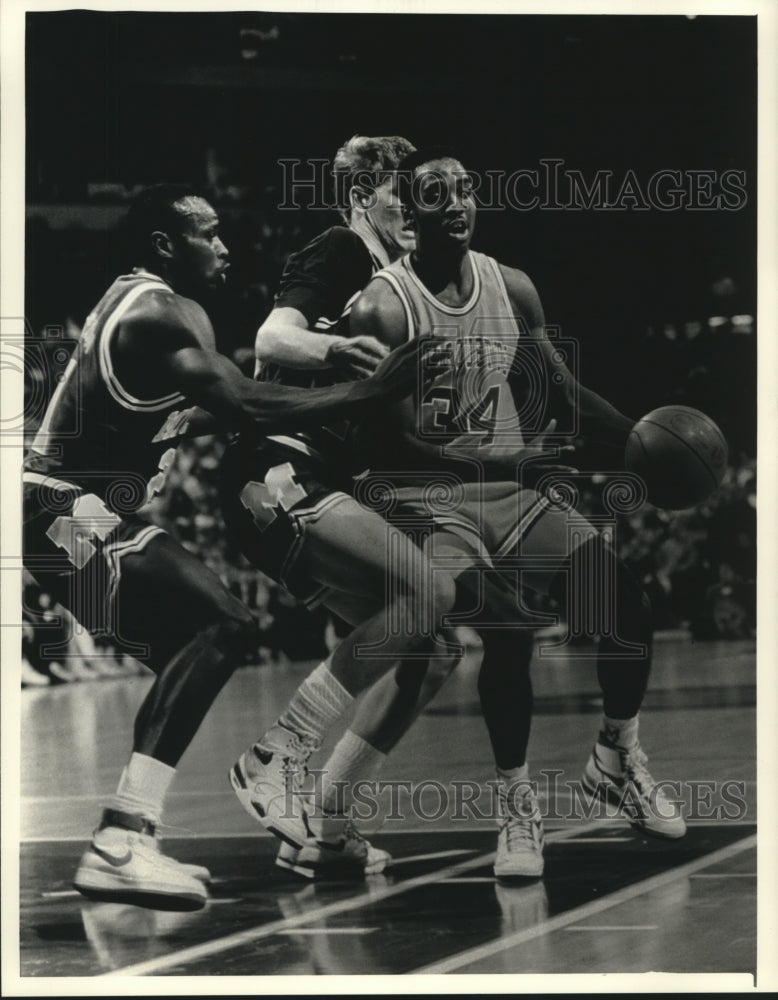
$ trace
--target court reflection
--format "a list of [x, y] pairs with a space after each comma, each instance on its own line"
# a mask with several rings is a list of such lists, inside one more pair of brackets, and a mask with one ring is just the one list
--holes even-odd
[[182, 934], [184, 930], [202, 921], [207, 913], [211, 903], [206, 904], [205, 909], [194, 913], [166, 912], [123, 904], [84, 902], [81, 906], [81, 917], [87, 940], [102, 970], [109, 971], [165, 954], [174, 946], [185, 943]]

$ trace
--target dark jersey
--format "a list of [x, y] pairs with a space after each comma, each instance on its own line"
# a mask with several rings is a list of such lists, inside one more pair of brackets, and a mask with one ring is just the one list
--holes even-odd
[[[346, 227], [336, 226], [319, 235], [301, 250], [290, 255], [284, 270], [274, 307], [293, 307], [304, 315], [312, 332], [348, 336], [349, 315], [353, 303], [375, 273], [389, 262], [379, 245], [369, 247], [361, 237]], [[306, 453], [321, 467], [326, 466], [331, 475], [337, 468], [339, 476], [348, 466], [345, 457], [349, 432], [348, 422], [342, 421], [292, 435], [273, 435], [272, 439], [278, 443]], [[333, 385], [346, 379], [341, 373], [331, 369], [316, 370], [291, 368], [272, 363], [260, 365], [257, 377], [264, 381], [277, 381], [283, 384], [305, 387]]]
[[152, 291], [175, 294], [164, 280], [147, 272], [134, 272], [116, 279], [87, 319], [79, 343], [52, 398], [24, 462], [25, 479], [35, 482], [49, 477], [72, 484], [104, 500], [108, 508], [122, 514], [139, 508], [160, 491], [175, 454], [175, 445], [193, 411], [177, 391], [154, 399], [139, 399], [122, 387], [113, 366], [112, 351], [116, 332], [123, 316], [138, 298]]

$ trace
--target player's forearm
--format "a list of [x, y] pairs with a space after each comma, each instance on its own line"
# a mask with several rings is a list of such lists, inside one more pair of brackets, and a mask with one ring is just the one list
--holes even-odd
[[272, 326], [264, 326], [259, 330], [255, 343], [255, 352], [258, 361], [265, 363], [276, 363], [287, 367], [301, 369], [319, 369], [332, 367], [326, 356], [334, 343], [344, 339], [336, 336], [312, 332], [301, 328], [292, 323], [275, 322]]

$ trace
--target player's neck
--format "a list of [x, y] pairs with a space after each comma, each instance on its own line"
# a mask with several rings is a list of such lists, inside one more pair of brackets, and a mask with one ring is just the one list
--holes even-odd
[[175, 290], [173, 282], [170, 276], [166, 273], [164, 268], [157, 268], [146, 265], [138, 265], [132, 268], [132, 273], [135, 274], [160, 279]]
[[464, 301], [471, 295], [474, 281], [472, 268], [469, 258], [469, 251], [467, 247], [461, 249], [457, 247], [454, 251], [430, 253], [418, 249], [411, 252], [411, 262], [418, 277], [435, 296], [439, 297], [445, 293], [452, 295]]

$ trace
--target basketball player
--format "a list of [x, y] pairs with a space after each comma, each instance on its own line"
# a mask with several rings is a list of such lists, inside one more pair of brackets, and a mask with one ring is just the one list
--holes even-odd
[[[348, 427], [343, 423], [289, 435], [272, 435], [253, 459], [236, 448], [227, 460], [223, 509], [240, 548], [257, 566], [303, 600], [318, 599], [354, 624], [379, 611], [372, 627], [384, 629], [386, 563], [377, 575], [364, 562], [386, 552], [386, 525], [379, 516], [371, 517], [353, 500]], [[403, 137], [353, 137], [338, 151], [334, 163], [337, 200], [346, 226], [333, 226], [288, 260], [273, 310], [257, 334], [258, 377], [279, 379], [288, 384], [327, 384], [368, 374], [389, 349], [372, 337], [349, 337], [348, 324], [351, 304], [375, 272], [405, 254], [414, 244], [413, 234], [403, 217], [396, 189], [396, 164], [414, 148]], [[322, 807], [329, 817], [308, 817], [316, 835], [301, 847], [296, 841], [307, 832], [302, 824], [280, 831], [284, 837], [277, 863], [307, 875], [344, 870], [344, 861], [358, 872], [377, 873], [390, 861], [389, 855], [366, 842], [346, 817], [354, 781], [374, 778], [388, 754], [458, 661], [441, 650], [424, 670], [418, 661], [407, 662], [378, 681], [361, 703], [354, 720], [323, 767]], [[326, 729], [321, 708], [315, 721], [294, 710], [256, 744], [264, 754], [277, 753], [286, 768], [304, 771], [305, 762]], [[256, 768], [256, 751], [248, 751], [232, 772], [233, 785], [252, 815], [258, 805], [266, 814], [260, 819], [278, 834], [279, 828], [267, 823], [268, 774]], [[290, 508], [271, 522], [258, 517], [252, 498], [263, 482], [292, 474], [297, 488], [289, 493]], [[306, 681], [301, 696], [306, 703], [332, 701], [332, 665], [326, 662]], [[337, 676], [344, 705], [364, 688], [370, 677], [364, 659], [351, 677]], [[313, 737], [296, 756], [289, 754], [287, 731], [296, 721], [299, 731]], [[514, 638], [514, 654], [530, 660], [532, 635], [526, 631]], [[264, 793], [253, 802], [245, 786], [261, 782]], [[491, 659], [492, 672], [512, 672], [510, 663]], [[365, 545], [368, 529], [375, 545], [371, 551]]]
[[[258, 567], [307, 604], [321, 602], [358, 629], [341, 642], [339, 655], [365, 641], [380, 642], [386, 629], [387, 544], [400, 544], [395, 529], [388, 543], [385, 519], [362, 508], [353, 499], [347, 421], [293, 433], [273, 434], [256, 450], [236, 445], [224, 456], [222, 505], [227, 525], [241, 551]], [[329, 659], [314, 671], [281, 718], [235, 765], [230, 778], [245, 808], [282, 839], [277, 864], [311, 876], [327, 868], [377, 874], [391, 859], [366, 841], [347, 818], [343, 802], [334, 802], [338, 781], [350, 785], [353, 776], [370, 777], [457, 661], [441, 650], [424, 671], [418, 661], [410, 662], [376, 685], [324, 768], [323, 806], [330, 815], [311, 818], [284, 795], [286, 779], [277, 769], [302, 771], [321, 735], [367, 685], [392, 664], [387, 659], [355, 660], [348, 671]], [[397, 200], [395, 167], [414, 146], [401, 137], [354, 137], [337, 152], [334, 165], [337, 197], [346, 226], [333, 226], [288, 259], [273, 310], [256, 335], [257, 378], [301, 386], [323, 386], [366, 377], [389, 352], [373, 338], [348, 336], [350, 305], [376, 271], [409, 250], [413, 243]], [[260, 505], [269, 486], [286, 500], [268, 518]], [[394, 565], [398, 585], [414, 589], [410, 562], [403, 571]], [[408, 640], [408, 651], [424, 639], [420, 633]], [[261, 786], [261, 794], [254, 795], [248, 786]]]
[[[638, 714], [650, 671], [652, 630], [649, 603], [641, 588], [601, 535], [577, 511], [530, 488], [520, 416], [533, 408], [514, 360], [522, 343], [531, 343], [544, 368], [541, 392], [552, 417], [566, 418], [576, 407], [582, 430], [622, 448], [633, 423], [598, 396], [577, 383], [557, 356], [545, 332], [543, 310], [529, 277], [470, 249], [476, 211], [471, 181], [460, 162], [447, 152], [433, 149], [411, 153], [398, 167], [401, 196], [416, 236], [415, 250], [377, 274], [352, 308], [351, 329], [355, 336], [370, 336], [393, 349], [415, 337], [438, 333], [445, 340], [422, 363], [424, 380], [418, 394], [393, 406], [391, 420], [383, 413], [368, 450], [375, 468], [408, 470], [408, 479], [394, 472], [396, 511], [405, 515], [421, 507], [419, 490], [409, 475], [415, 470], [455, 469], [465, 483], [463, 502], [455, 513], [447, 509], [431, 539], [431, 554], [456, 551], [482, 565], [516, 551], [526, 565], [521, 584], [555, 600], [560, 607], [602, 623], [599, 605], [615, 594], [612, 630], [601, 629], [596, 670], [604, 698], [602, 727], [584, 772], [584, 785], [593, 795], [617, 802], [635, 829], [671, 839], [685, 834], [685, 822], [650, 775], [638, 739]], [[522, 698], [510, 705], [497, 689], [489, 724], [500, 780], [500, 829], [495, 873], [538, 877], [543, 871], [541, 816], [530, 784], [526, 754], [532, 707], [532, 691], [528, 670], [521, 676]], [[512, 629], [483, 628], [484, 657], [510, 654]], [[521, 734], [521, 753], [503, 743], [499, 704]]]
[[40, 585], [78, 618], [89, 631], [112, 635], [117, 646], [145, 660], [157, 675], [136, 717], [132, 755], [78, 869], [74, 886], [90, 898], [172, 909], [198, 909], [206, 902], [207, 869], [178, 863], [161, 853], [154, 833], [175, 768], [220, 689], [257, 640], [256, 621], [210, 571], [160, 529], [136, 514], [163, 486], [180, 435], [195, 432], [198, 405], [247, 437], [323, 419], [344, 417], [408, 389], [416, 372], [415, 358], [385, 362], [370, 380], [307, 391], [259, 383], [244, 377], [232, 363], [216, 352], [212, 326], [201, 303], [224, 283], [229, 260], [213, 207], [187, 187], [163, 185], [145, 190], [133, 203], [126, 219], [138, 267], [116, 279], [89, 316], [63, 380], [52, 397], [24, 465], [24, 562]]

